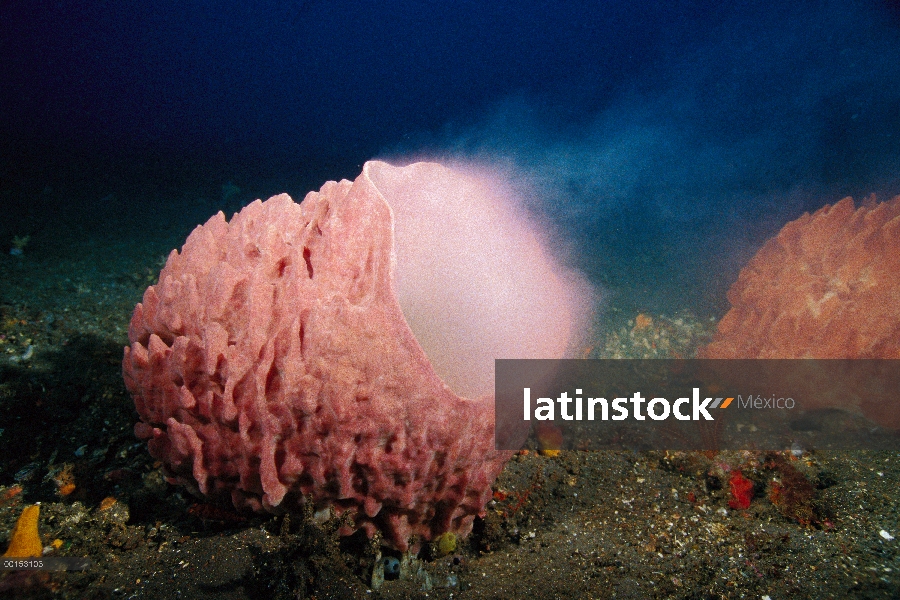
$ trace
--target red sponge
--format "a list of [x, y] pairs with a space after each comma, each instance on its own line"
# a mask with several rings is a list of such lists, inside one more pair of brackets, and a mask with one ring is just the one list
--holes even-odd
[[355, 513], [355, 529], [382, 530], [386, 543], [405, 551], [415, 534], [426, 540], [448, 531], [465, 536], [491, 496], [490, 486], [510, 455], [493, 449], [492, 358], [561, 358], [588, 315], [587, 286], [549, 258], [538, 230], [485, 178], [425, 162], [398, 169], [384, 163], [367, 163], [357, 181], [329, 182], [298, 205], [287, 194], [252, 203], [227, 223], [221, 212], [193, 231], [180, 253], [173, 250], [156, 286], [149, 287], [133, 313], [123, 364], [124, 377], [141, 419], [134, 431], [164, 465], [169, 479], [207, 497], [230, 497], [236, 506], [276, 512], [296, 510], [305, 502]]

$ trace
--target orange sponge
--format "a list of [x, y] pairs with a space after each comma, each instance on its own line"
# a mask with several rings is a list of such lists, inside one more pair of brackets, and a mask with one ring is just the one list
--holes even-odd
[[10, 544], [3, 556], [7, 558], [19, 558], [40, 557], [43, 552], [43, 547], [39, 536], [38, 529], [39, 505], [32, 505], [24, 508], [18, 519], [10, 537]]

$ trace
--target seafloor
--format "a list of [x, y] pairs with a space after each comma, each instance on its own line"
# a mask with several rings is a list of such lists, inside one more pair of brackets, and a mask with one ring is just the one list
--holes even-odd
[[[472, 536], [454, 548], [426, 548], [418, 558], [402, 557], [400, 574], [377, 585], [371, 574], [392, 555], [361, 537], [338, 538], [336, 521], [317, 523], [303, 515], [280, 517], [238, 514], [227, 507], [209, 505], [164, 482], [158, 467], [131, 432], [137, 416], [121, 380], [121, 360], [131, 311], [148, 284], [153, 284], [167, 252], [183, 243], [191, 219], [183, 214], [144, 213], [107, 196], [97, 210], [21, 220], [23, 233], [30, 236], [21, 256], [11, 256], [5, 239], [0, 268], [0, 541], [4, 543], [24, 506], [40, 502], [39, 532], [47, 555], [89, 557], [94, 565], [86, 571], [45, 573], [8, 572], [0, 574], [0, 592], [12, 597], [65, 598], [694, 598], [900, 598], [900, 459], [895, 452], [803, 453], [564, 451], [554, 456], [524, 450], [510, 462], [495, 485], [494, 501]], [[633, 307], [612, 305], [587, 355], [598, 357], [687, 357], [707, 338], [713, 324], [708, 316], [641, 314]], [[737, 508], [730, 481], [737, 469], [751, 482], [749, 509]], [[210, 214], [200, 205], [197, 220]]]

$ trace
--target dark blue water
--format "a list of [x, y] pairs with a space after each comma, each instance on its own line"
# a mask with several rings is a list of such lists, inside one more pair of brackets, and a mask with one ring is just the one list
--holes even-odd
[[[506, 164], [526, 186], [532, 206], [550, 216], [568, 239], [576, 260], [617, 301], [642, 310], [722, 310], [725, 291], [753, 251], [788, 220], [846, 195], [900, 193], [900, 13], [893, 2], [592, 2], [576, 1], [412, 2], [370, 1], [136, 1], [7, 3], [0, 10], [0, 196], [0, 237], [34, 234], [63, 213], [100, 237], [105, 219], [158, 214], [186, 230], [219, 208], [288, 190], [297, 200], [329, 179], [354, 178], [369, 157], [462, 156]], [[241, 191], [223, 200], [223, 186], [232, 183]], [[156, 224], [148, 221], [142, 231], [152, 236]]]

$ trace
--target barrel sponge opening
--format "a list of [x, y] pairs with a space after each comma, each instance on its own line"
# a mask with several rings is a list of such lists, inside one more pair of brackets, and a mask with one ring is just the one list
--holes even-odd
[[421, 162], [399, 169], [381, 161], [368, 162], [365, 172], [391, 208], [394, 220], [395, 257], [394, 290], [407, 322], [440, 377], [458, 395], [473, 398], [493, 393], [494, 358], [561, 358], [577, 344], [588, 324], [594, 295], [587, 282], [549, 253], [547, 232], [527, 212], [509, 184], [488, 169], [469, 166], [448, 168], [434, 162]]

